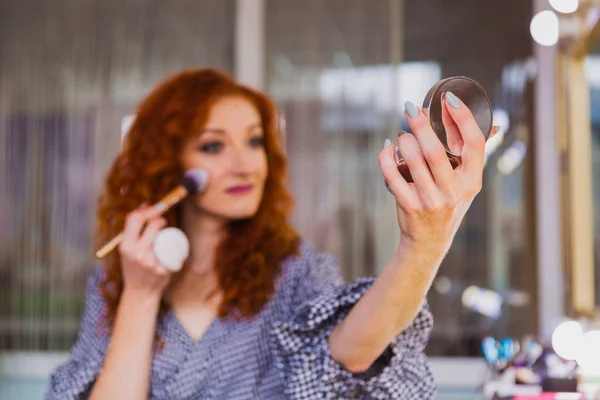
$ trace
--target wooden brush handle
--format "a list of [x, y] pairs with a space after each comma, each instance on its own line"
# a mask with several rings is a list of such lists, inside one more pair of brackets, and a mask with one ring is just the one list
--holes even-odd
[[[161, 210], [161, 214], [165, 212], [180, 201], [187, 196], [188, 193], [186, 188], [180, 185], [174, 189], [166, 195], [157, 203], [152, 207]], [[100, 259], [104, 257], [116, 248], [121, 242], [123, 238], [123, 232], [121, 232], [98, 250], [95, 254], [98, 259]]]

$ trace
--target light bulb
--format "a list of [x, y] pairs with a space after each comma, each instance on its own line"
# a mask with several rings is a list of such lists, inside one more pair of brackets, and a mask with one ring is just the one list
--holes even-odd
[[600, 376], [600, 331], [595, 330], [584, 333], [580, 339], [579, 353], [576, 360], [581, 368], [583, 374], [590, 376]]
[[565, 13], [566, 14], [575, 12], [578, 8], [579, 4], [579, 0], [549, 0], [550, 5], [557, 11], [561, 13]]
[[441, 294], [448, 294], [450, 291], [452, 287], [452, 283], [451, 279], [446, 276], [439, 276], [434, 282], [434, 287], [437, 292]]
[[496, 165], [498, 169], [502, 174], [507, 175], [513, 172], [522, 162], [526, 154], [526, 146], [523, 142], [519, 141], [515, 141], [510, 147], [506, 149], [503, 153], [498, 159]]
[[583, 333], [583, 329], [579, 323], [575, 321], [566, 321], [557, 326], [552, 335], [552, 347], [557, 355], [566, 360], [575, 360], [581, 352], [579, 351]]
[[494, 291], [478, 287], [478, 286], [473, 285], [466, 288], [463, 292], [461, 298], [463, 305], [467, 308], [493, 319], [497, 319], [500, 315], [502, 310], [502, 299], [501, 295]]
[[552, 11], [546, 10], [540, 12], [533, 17], [530, 24], [530, 32], [533, 39], [539, 44], [543, 46], [553, 46], [558, 42], [559, 36], [559, 23], [557, 15]]

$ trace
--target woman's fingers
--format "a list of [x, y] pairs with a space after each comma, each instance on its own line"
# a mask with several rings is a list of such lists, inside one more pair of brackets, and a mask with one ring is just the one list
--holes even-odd
[[408, 184], [399, 172], [397, 168], [397, 164], [395, 154], [395, 149], [390, 139], [386, 139], [383, 147], [378, 156], [378, 160], [382, 174], [389, 187], [392, 191], [408, 188]]
[[[401, 151], [411, 151], [413, 167], [409, 162], [407, 155], [403, 153], [415, 182], [416, 186], [421, 186], [420, 190], [432, 190], [432, 188], [438, 187], [443, 191], [450, 190], [455, 179], [454, 173], [445, 149], [442, 143], [434, 132], [426, 115], [421, 111], [411, 102], [407, 102], [405, 114], [414, 136], [418, 142], [416, 148], [411, 145], [411, 141], [407, 140], [407, 149], [401, 149]], [[426, 162], [424, 166], [421, 162], [421, 159]], [[412, 169], [417, 167], [417, 171]]]
[[462, 151], [463, 145], [463, 140], [460, 131], [458, 127], [452, 118], [448, 110], [449, 105], [447, 103], [445, 99], [445, 92], [442, 96], [442, 120], [444, 127], [446, 135], [446, 139], [449, 150], [455, 155], [460, 156]]
[[424, 202], [430, 203], [432, 198], [438, 195], [439, 191], [437, 186], [433, 179], [430, 169], [423, 153], [416, 138], [412, 135], [404, 134], [399, 139], [399, 144], [400, 152], [408, 167], [413, 178], [414, 185], [416, 188], [420, 199]]
[[131, 242], [136, 239], [139, 235], [143, 226], [144, 222], [143, 213], [145, 209], [138, 209], [133, 211], [126, 216], [125, 225], [123, 233], [123, 239], [122, 243]]
[[151, 250], [153, 242], [155, 238], [159, 231], [167, 225], [167, 221], [163, 218], [155, 218], [148, 223], [146, 227], [139, 240], [139, 246], [143, 248], [147, 248]]
[[380, 151], [378, 158], [379, 165], [383, 176], [388, 188], [396, 198], [398, 204], [403, 207], [413, 207], [419, 198], [415, 196], [414, 190], [399, 172], [395, 152], [395, 148], [390, 140], [386, 139], [383, 150]]
[[153, 250], [149, 249], [143, 254], [145, 254], [142, 264], [141, 262], [142, 267], [146, 269], [154, 274], [161, 276], [165, 276], [169, 274], [169, 270], [165, 267], [159, 263]]
[[143, 206], [127, 215], [123, 234], [123, 239], [119, 247], [121, 254], [131, 259], [134, 259], [140, 261], [144, 258], [143, 252], [139, 245], [140, 236], [145, 227], [148, 222], [158, 217], [161, 212], [153, 208], [147, 206]]
[[153, 251], [151, 250], [147, 250], [143, 252], [143, 258], [141, 259], [139, 264], [144, 268], [148, 269], [149, 270], [154, 271], [158, 265], [158, 261], [157, 261]]
[[124, 233], [124, 239], [128, 239], [130, 240], [138, 238], [144, 226], [147, 221], [160, 215], [160, 211], [148, 206], [144, 206], [137, 209], [133, 211], [127, 215], [125, 224]]
[[446, 92], [445, 102], [450, 106], [447, 109], [451, 117], [458, 127], [464, 143], [461, 155], [462, 163], [460, 169], [466, 176], [472, 186], [471, 190], [480, 191], [484, 159], [485, 145], [485, 139], [470, 110], [451, 92]]

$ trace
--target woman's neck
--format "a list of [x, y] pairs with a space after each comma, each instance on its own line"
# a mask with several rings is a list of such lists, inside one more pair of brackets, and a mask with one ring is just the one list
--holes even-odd
[[189, 202], [183, 202], [182, 208], [180, 228], [186, 235], [190, 243], [190, 254], [181, 271], [174, 276], [166, 293], [169, 302], [192, 303], [205, 302], [220, 292], [217, 275], [215, 269], [216, 251], [227, 230], [227, 221], [203, 212]]

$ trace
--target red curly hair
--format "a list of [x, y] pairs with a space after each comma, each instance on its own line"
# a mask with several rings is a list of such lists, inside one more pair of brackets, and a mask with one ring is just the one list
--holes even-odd
[[[152, 205], [179, 183], [184, 173], [179, 158], [184, 143], [198, 133], [206, 122], [212, 105], [221, 98], [229, 96], [240, 96], [251, 102], [260, 114], [263, 126], [268, 167], [268, 173], [260, 206], [255, 216], [249, 219], [229, 222], [227, 234], [216, 251], [216, 271], [224, 299], [219, 310], [219, 316], [252, 317], [259, 313], [274, 293], [276, 281], [284, 259], [299, 252], [299, 237], [287, 220], [293, 206], [293, 199], [284, 184], [287, 162], [282, 150], [279, 116], [275, 105], [266, 95], [239, 84], [224, 74], [212, 69], [193, 69], [176, 74], [157, 86], [142, 102], [120, 152], [108, 172], [103, 191], [99, 198], [96, 238], [98, 245], [103, 244], [123, 229], [126, 216], [144, 202]], [[113, 250], [104, 260], [105, 278], [101, 285], [101, 292], [107, 305], [106, 314], [109, 330], [113, 325], [123, 288], [123, 282], [119, 253]], [[178, 226], [180, 219], [179, 206], [164, 214], [169, 226]], [[167, 310], [167, 305], [163, 302], [161, 312]]]

